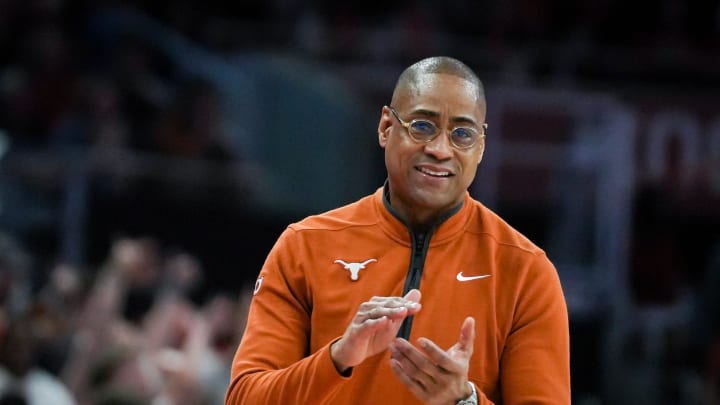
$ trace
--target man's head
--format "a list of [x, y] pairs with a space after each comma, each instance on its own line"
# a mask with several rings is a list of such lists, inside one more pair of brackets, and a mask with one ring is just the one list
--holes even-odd
[[409, 91], [416, 91], [422, 75], [433, 74], [445, 74], [458, 77], [467, 81], [474, 85], [478, 102], [482, 102], [483, 112], [485, 107], [485, 101], [484, 88], [481, 81], [473, 71], [466, 65], [457, 59], [441, 56], [427, 58], [417, 62], [404, 70], [398, 78], [393, 93], [391, 102], [394, 107], [398, 97]]
[[[486, 105], [483, 86], [473, 71], [460, 61], [446, 57], [432, 57], [413, 64], [400, 75], [392, 97], [391, 106], [397, 113], [397, 118], [389, 107], [383, 108], [378, 128], [380, 146], [385, 149], [385, 160], [389, 178], [391, 203], [410, 224], [422, 226], [461, 202], [467, 189], [473, 180], [484, 151], [484, 137], [480, 136], [470, 148], [460, 149], [451, 141], [450, 132], [460, 127], [484, 136], [484, 128]], [[438, 128], [438, 136], [427, 142], [414, 140], [410, 135], [407, 125], [414, 120], [428, 121]]]

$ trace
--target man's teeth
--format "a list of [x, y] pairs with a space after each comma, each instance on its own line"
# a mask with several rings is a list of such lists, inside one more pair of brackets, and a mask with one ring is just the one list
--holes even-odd
[[419, 170], [423, 173], [433, 176], [442, 177], [449, 177], [450, 173], [446, 171], [438, 172], [434, 171], [424, 168], [419, 168]]

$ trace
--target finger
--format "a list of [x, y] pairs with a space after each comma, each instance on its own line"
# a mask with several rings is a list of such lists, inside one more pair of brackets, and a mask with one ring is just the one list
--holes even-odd
[[395, 358], [401, 361], [407, 373], [413, 378], [422, 382], [425, 387], [427, 387], [434, 383], [436, 379], [434, 376], [439, 372], [444, 371], [439, 368], [419, 350], [403, 339], [396, 339], [391, 346], [391, 358]]
[[379, 325], [387, 322], [390, 319], [386, 316], [383, 316], [379, 317], [365, 320], [363, 323], [364, 326], [368, 326]]
[[356, 339], [364, 339], [384, 330], [392, 328], [392, 322], [387, 316], [375, 319], [369, 319], [364, 322], [355, 324], [350, 328], [348, 329], [347, 334], [354, 337]]
[[408, 314], [413, 315], [417, 313], [421, 308], [420, 299], [421, 301], [421, 292], [417, 289], [412, 289], [403, 297], [408, 303]]
[[450, 357], [446, 351], [445, 351], [432, 341], [426, 338], [418, 338], [418, 344], [427, 355], [430, 361], [435, 365], [445, 371], [450, 372], [457, 370], [457, 365], [454, 360]]
[[391, 306], [399, 306], [397, 305], [406, 306], [412, 303], [419, 303], [421, 293], [417, 289], [413, 289], [407, 293], [404, 297], [396, 296], [374, 296], [369, 300], [365, 303], [376, 304]]
[[360, 305], [359, 309], [369, 309], [377, 307], [396, 308], [407, 308], [410, 310], [419, 309], [421, 305], [415, 301], [409, 300], [403, 297], [373, 297], [372, 299]]
[[408, 314], [407, 308], [403, 307], [388, 308], [384, 307], [376, 307], [366, 310], [362, 310], [357, 313], [355, 320], [356, 323], [362, 323], [368, 320], [376, 319], [384, 317], [387, 317], [394, 320], [404, 319]]
[[[421, 368], [422, 366], [417, 363], [418, 358], [412, 359], [410, 355], [415, 348], [410, 345], [409, 342], [399, 339], [403, 342], [396, 342], [391, 347], [391, 361], [395, 361], [401, 368], [404, 374], [424, 391], [426, 391], [436, 384], [435, 378], [429, 373]], [[410, 349], [409, 353], [405, 351], [401, 347]], [[417, 354], [419, 358], [423, 357], [418, 350]]]
[[[397, 314], [402, 311], [390, 312], [379, 312], [382, 311], [398, 308], [407, 310], [407, 314], [411, 315], [417, 313], [421, 306], [418, 302], [409, 300], [402, 297], [374, 297], [369, 301], [365, 302], [360, 305], [358, 311], [369, 317], [374, 317]], [[419, 290], [414, 294], [411, 297], [418, 299]]]
[[393, 372], [402, 384], [410, 390], [415, 396], [419, 398], [424, 398], [426, 389], [421, 383], [413, 379], [406, 371], [403, 365], [399, 360], [395, 359], [390, 359], [390, 365]]
[[412, 289], [403, 297], [405, 300], [412, 301], [412, 302], [419, 303], [421, 298], [421, 292], [417, 289]]
[[457, 370], [458, 366], [457, 361], [458, 357], [468, 359], [472, 355], [473, 349], [475, 331], [474, 326], [474, 318], [468, 316], [464, 321], [461, 327], [460, 335], [458, 341], [450, 350], [446, 351], [441, 348], [431, 340], [426, 338], [418, 338], [418, 346], [424, 350], [430, 360], [443, 369], [451, 372]]

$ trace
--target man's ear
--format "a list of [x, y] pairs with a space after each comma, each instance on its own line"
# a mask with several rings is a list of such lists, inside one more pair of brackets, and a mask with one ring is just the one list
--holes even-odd
[[385, 131], [379, 130], [378, 131], [378, 137], [379, 145], [384, 148], [386, 146], [390, 128], [389, 127], [384, 130]]
[[378, 126], [378, 137], [379, 145], [384, 148], [386, 145], [389, 134], [392, 124], [391, 113], [387, 107], [383, 107], [381, 114], [380, 120]]
[[478, 157], [477, 164], [479, 165], [481, 162], [482, 161], [485, 149], [485, 143], [483, 138], [480, 151]]

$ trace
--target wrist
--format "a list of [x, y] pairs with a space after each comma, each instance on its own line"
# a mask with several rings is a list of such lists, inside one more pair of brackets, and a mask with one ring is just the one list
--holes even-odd
[[477, 405], [478, 403], [478, 398], [477, 391], [474, 384], [472, 382], [468, 381], [468, 385], [471, 391], [469, 395], [466, 397], [456, 402], [456, 405]]
[[342, 337], [331, 344], [330, 349], [330, 356], [334, 366], [339, 373], [344, 376], [349, 376], [351, 370], [351, 366], [347, 365], [347, 362], [343, 360], [342, 349], [342, 342], [341, 344]]

